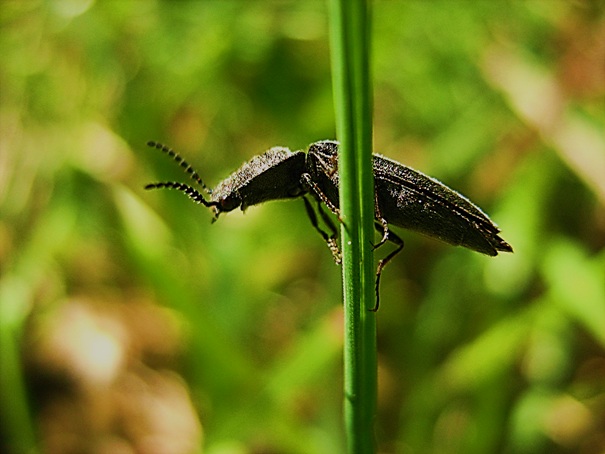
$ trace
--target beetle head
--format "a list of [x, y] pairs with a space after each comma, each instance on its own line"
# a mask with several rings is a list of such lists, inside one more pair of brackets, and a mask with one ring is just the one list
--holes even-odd
[[223, 197], [216, 198], [213, 191], [212, 203], [214, 203], [212, 209], [214, 216], [212, 222], [216, 221], [221, 213], [226, 213], [231, 211], [241, 206], [243, 201], [237, 192], [232, 192], [228, 194]]

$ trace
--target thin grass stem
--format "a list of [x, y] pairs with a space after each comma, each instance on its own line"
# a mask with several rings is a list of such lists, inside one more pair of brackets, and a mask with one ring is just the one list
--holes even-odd
[[338, 138], [340, 142], [339, 163], [340, 193], [340, 209], [344, 224], [342, 230], [344, 308], [345, 313], [344, 388], [344, 413], [348, 453], [375, 453], [374, 424], [376, 405], [376, 330], [375, 313], [370, 311], [375, 304], [373, 258], [371, 244], [373, 238], [374, 198], [372, 164], [372, 103], [370, 65], [370, 2], [366, 0], [330, 0], [332, 61], [334, 96]]

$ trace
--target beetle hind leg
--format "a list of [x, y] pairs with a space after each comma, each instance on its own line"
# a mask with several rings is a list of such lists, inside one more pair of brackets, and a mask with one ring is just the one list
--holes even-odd
[[379, 218], [377, 223], [375, 221], [375, 229], [380, 233], [382, 233], [382, 237], [380, 241], [376, 244], [372, 244], [374, 251], [383, 245], [389, 240], [389, 236], [390, 232], [387, 221], [383, 218]]
[[385, 223], [380, 223], [376, 222], [375, 225], [376, 229], [380, 232], [382, 230], [384, 234], [381, 241], [375, 248], [379, 247], [387, 241], [389, 241], [397, 245], [396, 249], [390, 253], [383, 259], [379, 260], [376, 272], [375, 290], [376, 294], [376, 302], [374, 307], [370, 311], [376, 312], [379, 307], [379, 286], [382, 273], [383, 270], [386, 266], [396, 255], [400, 253], [404, 246], [404, 241], [397, 235], [391, 231]]

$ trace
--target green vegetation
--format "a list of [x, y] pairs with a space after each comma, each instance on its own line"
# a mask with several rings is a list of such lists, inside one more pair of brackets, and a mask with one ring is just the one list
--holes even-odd
[[[142, 453], [149, 439], [174, 447], [174, 452], [237, 453], [274, 452], [298, 453], [345, 452], [342, 400], [343, 346], [340, 269], [306, 217], [302, 201], [275, 202], [228, 214], [211, 225], [211, 213], [175, 192], [142, 190], [148, 181], [187, 179], [166, 157], [144, 145], [150, 139], [168, 143], [193, 164], [211, 187], [246, 160], [277, 144], [300, 150], [313, 141], [335, 137], [327, 5], [323, 2], [83, 2], [57, 1], [1, 2], [0, 19], [0, 452], [89, 452], [125, 446]], [[594, 453], [603, 451], [605, 403], [605, 160], [603, 56], [604, 11], [599, 1], [578, 2], [375, 2], [372, 23], [372, 66], [374, 98], [374, 150], [438, 178], [477, 202], [501, 228], [516, 253], [490, 258], [397, 229], [407, 246], [382, 275], [381, 308], [377, 314], [378, 382], [376, 437], [378, 452], [465, 453]]]

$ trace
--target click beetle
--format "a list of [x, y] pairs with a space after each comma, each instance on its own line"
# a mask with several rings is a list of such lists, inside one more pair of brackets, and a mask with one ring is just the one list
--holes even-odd
[[[146, 185], [144, 189], [169, 188], [183, 192], [194, 201], [212, 209], [215, 222], [221, 213], [239, 208], [244, 210], [251, 206], [272, 200], [302, 197], [309, 217], [313, 226], [326, 242], [337, 264], [342, 261], [337, 241], [338, 231], [334, 223], [322, 207], [322, 203], [340, 219], [339, 202], [338, 142], [327, 140], [310, 144], [307, 154], [302, 151], [293, 152], [283, 147], [274, 147], [245, 163], [212, 190], [206, 186], [193, 168], [170, 148], [155, 142], [148, 142], [149, 146], [159, 149], [173, 158], [205, 192], [206, 196], [190, 185], [176, 182], [160, 182]], [[389, 224], [418, 232], [453, 245], [459, 245], [490, 256], [496, 256], [499, 251], [512, 253], [512, 247], [499, 236], [499, 229], [482, 210], [465, 197], [437, 180], [411, 168], [378, 154], [373, 154], [373, 168], [375, 191], [375, 227], [383, 235], [375, 249], [390, 241], [396, 246], [395, 250], [379, 261], [376, 272], [376, 303], [373, 311], [378, 310], [380, 277], [384, 268], [404, 247], [403, 239], [390, 230]], [[319, 227], [317, 215], [307, 195], [315, 198], [318, 213], [330, 232], [326, 232]]]

